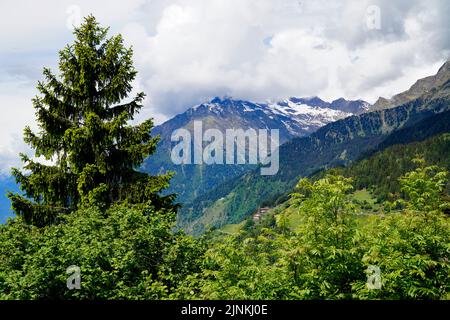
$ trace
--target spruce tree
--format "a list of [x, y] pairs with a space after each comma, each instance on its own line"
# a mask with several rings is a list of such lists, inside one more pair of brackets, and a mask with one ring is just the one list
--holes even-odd
[[145, 94], [141, 93], [129, 98], [132, 88], [132, 83], [137, 74], [132, 61], [133, 49], [125, 47], [121, 35], [113, 36], [107, 39], [108, 28], [101, 27], [93, 16], [88, 16], [80, 27], [74, 30], [75, 41], [59, 52], [59, 69], [60, 73], [57, 77], [49, 68], [43, 68], [44, 81], [38, 82], [37, 88], [40, 94], [33, 99], [39, 131], [35, 133], [27, 126], [24, 131], [24, 140], [34, 150], [36, 158], [42, 157], [48, 160], [45, 165], [21, 153], [24, 171], [14, 168], [12, 173], [24, 194], [9, 194], [13, 210], [29, 223], [40, 226], [47, 225], [57, 221], [60, 214], [68, 213], [82, 206], [94, 206], [107, 209], [112, 203], [123, 202], [134, 204], [150, 205], [157, 209], [174, 210], [173, 195], [161, 196], [160, 192], [168, 186], [170, 175], [151, 176], [136, 170], [146, 157], [155, 151], [158, 139], [150, 134], [154, 122], [150, 119], [138, 125], [129, 124], [142, 107]]

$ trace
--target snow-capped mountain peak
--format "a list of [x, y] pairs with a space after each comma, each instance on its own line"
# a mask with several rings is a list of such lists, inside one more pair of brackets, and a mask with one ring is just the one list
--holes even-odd
[[172, 145], [171, 136], [175, 130], [183, 128], [193, 133], [194, 121], [201, 121], [203, 130], [217, 129], [225, 134], [227, 129], [270, 129], [278, 129], [280, 144], [284, 143], [294, 138], [307, 135], [329, 123], [353, 115], [348, 110], [349, 105], [355, 110], [360, 111], [358, 106], [363, 107], [363, 102], [354, 102], [343, 100], [331, 103], [326, 102], [317, 97], [307, 98], [290, 98], [277, 102], [254, 102], [227, 98], [215, 98], [209, 101], [195, 106], [156, 127], [151, 131], [155, 135], [160, 135], [161, 139], [156, 153], [146, 161], [145, 168], [150, 172], [162, 172], [169, 170], [177, 172], [174, 185], [178, 186], [174, 191], [178, 196], [180, 200], [187, 203], [195, 197], [197, 193], [188, 190], [197, 190], [201, 194], [220, 184], [226, 179], [230, 179], [252, 168], [245, 166], [204, 166], [200, 171], [195, 165], [179, 167], [173, 164], [170, 160]]
[[279, 129], [283, 140], [285, 141], [297, 136], [302, 136], [310, 133], [327, 124], [349, 116], [367, 111], [370, 105], [366, 102], [361, 100], [349, 101], [342, 98], [329, 103], [317, 97], [300, 98], [292, 97], [276, 102], [265, 102], [259, 103], [242, 100], [236, 100], [229, 97], [216, 97], [208, 102], [197, 105], [189, 109], [185, 114], [188, 120], [197, 120], [211, 117], [219, 119], [221, 121], [211, 121], [223, 129], [227, 126], [235, 126], [239, 125], [246, 128], [274, 128]]

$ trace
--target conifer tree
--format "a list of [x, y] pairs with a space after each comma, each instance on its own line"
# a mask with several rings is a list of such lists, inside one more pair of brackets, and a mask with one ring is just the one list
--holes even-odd
[[34, 149], [35, 156], [47, 159], [50, 164], [43, 164], [21, 153], [24, 171], [14, 168], [12, 173], [24, 194], [9, 194], [13, 210], [29, 223], [40, 226], [51, 224], [58, 219], [58, 215], [70, 212], [82, 206], [94, 206], [105, 208], [116, 202], [150, 205], [157, 209], [173, 209], [173, 195], [161, 196], [160, 191], [168, 187], [170, 175], [151, 176], [136, 170], [145, 158], [154, 152], [159, 138], [150, 135], [153, 124], [151, 118], [138, 125], [131, 125], [130, 122], [142, 107], [145, 94], [141, 92], [129, 99], [132, 88], [132, 83], [137, 74], [132, 61], [133, 49], [125, 47], [121, 35], [113, 36], [107, 39], [108, 28], [102, 28], [93, 16], [88, 16], [80, 27], [74, 30], [75, 41], [59, 52], [59, 76], [55, 75], [49, 68], [43, 68], [44, 81], [38, 82], [37, 88], [40, 94], [33, 99], [39, 131], [35, 133], [27, 126], [24, 131], [24, 141]]

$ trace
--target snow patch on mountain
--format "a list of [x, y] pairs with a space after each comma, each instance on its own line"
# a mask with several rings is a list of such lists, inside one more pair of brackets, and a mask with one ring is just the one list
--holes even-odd
[[294, 121], [298, 122], [302, 125], [312, 124], [316, 126], [321, 126], [334, 121], [345, 118], [352, 115], [352, 113], [344, 112], [342, 111], [324, 107], [311, 106], [306, 104], [303, 102], [295, 102], [290, 100], [286, 100], [280, 103], [269, 104], [267, 109], [273, 110], [274, 113], [288, 117]]
[[[336, 100], [331, 103], [326, 102], [317, 97], [310, 97], [308, 98], [291, 98], [276, 102], [256, 103], [248, 101], [236, 100], [229, 98], [215, 98], [209, 102], [194, 106], [188, 111], [193, 117], [203, 115], [218, 115], [225, 117], [232, 114], [249, 120], [250, 123], [256, 121], [259, 123], [250, 127], [266, 127], [269, 120], [271, 128], [281, 126], [293, 136], [300, 136], [311, 132], [327, 124], [350, 116], [358, 112], [361, 113], [367, 111], [371, 105], [366, 102], [361, 100], [353, 101], [348, 101], [344, 99], [340, 99]], [[355, 113], [348, 111], [350, 110], [355, 111]]]
[[293, 97], [276, 102], [270, 101], [259, 103], [242, 100], [236, 100], [228, 97], [224, 98], [217, 97], [208, 102], [196, 105], [189, 109], [184, 113], [178, 115], [154, 129], [155, 134], [160, 134], [168, 140], [173, 129], [189, 126], [194, 121], [208, 118], [204, 129], [213, 128], [221, 130], [225, 130], [229, 128], [260, 129], [268, 128], [273, 129], [279, 129], [280, 135], [280, 142], [284, 142], [296, 137], [307, 135], [327, 124], [369, 110], [370, 104], [361, 100], [350, 101], [342, 98], [329, 103], [317, 97], [301, 98]]

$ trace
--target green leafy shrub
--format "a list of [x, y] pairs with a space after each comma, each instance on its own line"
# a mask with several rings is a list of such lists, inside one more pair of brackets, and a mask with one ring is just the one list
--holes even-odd
[[[144, 211], [121, 206], [116, 206], [104, 212], [94, 208], [80, 210], [64, 217], [64, 222], [44, 228], [29, 226], [20, 218], [10, 220], [8, 224], [0, 226], [0, 299], [166, 299], [187, 275], [198, 271], [199, 262], [203, 252], [203, 247], [199, 241], [179, 233], [173, 233], [173, 215], [163, 215], [150, 211]], [[71, 264], [81, 268], [81, 290], [68, 290], [66, 283], [69, 276], [66, 271]]]

